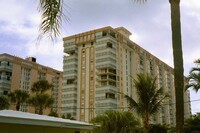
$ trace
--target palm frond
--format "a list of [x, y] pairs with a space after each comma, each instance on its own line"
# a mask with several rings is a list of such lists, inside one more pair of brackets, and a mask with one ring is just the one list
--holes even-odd
[[40, 0], [39, 5], [39, 10], [41, 13], [42, 14], [41, 19], [41, 23], [39, 27], [39, 32], [38, 39], [36, 40], [40, 41], [43, 37], [45, 35], [47, 35], [52, 40], [53, 40], [57, 37], [60, 36], [60, 29], [62, 25], [63, 13], [63, 0]]
[[200, 72], [200, 68], [196, 67], [195, 67], [191, 68], [191, 69], [189, 73], [198, 72]]
[[194, 61], [195, 64], [200, 65], [200, 59], [198, 59]]
[[43, 93], [52, 88], [53, 88], [53, 85], [48, 82], [47, 80], [42, 79], [40, 80], [39, 80], [33, 83], [32, 88], [31, 87], [32, 92], [41, 93]]
[[188, 77], [189, 82], [188, 83], [186, 86], [186, 89], [191, 88], [197, 92], [198, 92], [198, 91], [200, 88], [200, 73], [190, 73], [190, 75]]
[[139, 105], [138, 104], [133, 98], [127, 95], [125, 95], [125, 98], [129, 101], [130, 109], [137, 109]]
[[167, 94], [158, 94], [161, 96], [158, 98], [153, 102], [152, 103], [151, 105], [153, 105], [151, 108], [150, 113], [151, 115], [157, 113], [160, 108], [161, 106], [162, 108], [162, 104], [165, 99], [169, 97], [169, 95]]

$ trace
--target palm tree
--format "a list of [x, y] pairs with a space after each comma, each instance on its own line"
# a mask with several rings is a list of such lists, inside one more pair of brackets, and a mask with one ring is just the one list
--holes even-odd
[[37, 93], [31, 97], [29, 101], [30, 104], [35, 107], [35, 113], [42, 114], [43, 114], [43, 110], [47, 108], [52, 106], [54, 104], [54, 100], [50, 95], [45, 93], [45, 92], [49, 90], [53, 87], [52, 84], [50, 84], [47, 80], [41, 79], [43, 80], [38, 80], [37, 82], [33, 83], [33, 85], [31, 89], [32, 92]]
[[[171, 21], [172, 39], [173, 56], [174, 64], [174, 80], [175, 88], [176, 106], [176, 132], [179, 133], [183, 133], [184, 115], [184, 100], [183, 96], [184, 84], [184, 78], [183, 59], [182, 48], [181, 31], [180, 12], [180, 0], [169, 0], [171, 11]], [[140, 2], [145, 2], [148, 0], [135, 0], [133, 1]]]
[[52, 106], [54, 102], [54, 99], [47, 94], [37, 94], [33, 96], [29, 99], [29, 103], [33, 106], [35, 107], [35, 113], [42, 115], [43, 114], [43, 110], [47, 108]]
[[138, 98], [137, 100], [127, 95], [125, 95], [125, 96], [130, 103], [130, 109], [134, 109], [138, 115], [142, 117], [143, 123], [145, 130], [146, 133], [148, 133], [150, 127], [149, 120], [150, 122], [150, 117], [158, 112], [161, 106], [161, 104], [163, 101], [168, 95], [163, 93], [163, 88], [157, 88], [156, 79], [157, 78], [153, 78], [147, 74], [140, 73], [142, 74], [137, 74], [137, 80], [134, 80], [134, 83], [136, 91]]
[[41, 94], [45, 92], [53, 87], [52, 84], [50, 84], [47, 80], [41, 79], [42, 80], [38, 80], [38, 81], [33, 83], [33, 85], [31, 89], [32, 92], [36, 92], [36, 94], [40, 93]]
[[9, 106], [9, 102], [8, 97], [4, 95], [0, 95], [0, 110], [7, 109]]
[[7, 95], [10, 97], [11, 103], [13, 103], [17, 105], [15, 106], [17, 111], [19, 111], [22, 104], [26, 103], [29, 97], [29, 95], [26, 91], [18, 89], [18, 90], [13, 91], [15, 92], [11, 92]]
[[190, 88], [191, 86], [197, 93], [199, 89], [200, 91], [200, 66], [199, 68], [200, 63], [200, 59], [197, 60], [194, 61], [194, 62], [197, 66], [198, 67], [193, 67], [190, 72], [188, 78], [188, 85], [186, 85], [186, 89]]
[[109, 110], [107, 111], [106, 111], [102, 114], [98, 115], [90, 121], [96, 125], [98, 125], [97, 128], [100, 124], [100, 129], [95, 129], [95, 132], [104, 133], [131, 133], [129, 132], [135, 133], [139, 133], [140, 128], [140, 124], [139, 123], [136, 119], [131, 112], [122, 112]]
[[41, 19], [41, 23], [39, 29], [38, 41], [40, 41], [41, 38], [42, 40], [43, 35], [46, 35], [51, 38], [49, 39], [55, 40], [60, 34], [60, 28], [62, 24], [62, 20], [66, 18], [63, 13], [63, 9], [64, 1], [62, 0], [40, 0], [39, 3], [39, 10], [41, 13], [42, 14]]

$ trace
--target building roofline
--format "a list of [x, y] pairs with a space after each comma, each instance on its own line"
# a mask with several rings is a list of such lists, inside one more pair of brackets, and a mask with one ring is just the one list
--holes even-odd
[[70, 39], [71, 39], [85, 35], [92, 34], [90, 33], [95, 33], [100, 31], [107, 30], [109, 29], [114, 31], [114, 27], [113, 29], [111, 26], [108, 26], [104, 27], [92, 30], [84, 32], [79, 33], [74, 35], [68, 36], [63, 38], [63, 41]]
[[34, 65], [36, 65], [47, 68], [48, 69], [50, 69], [58, 72], [62, 74], [63, 74], [63, 71], [57, 70], [53, 68], [43, 65], [40, 64], [36, 62], [30, 61], [21, 57], [15, 55], [11, 55], [7, 53], [2, 53], [1, 55], [0, 53], [0, 57], [6, 55], [4, 56], [9, 56], [22, 61], [25, 61]]
[[116, 31], [121, 30], [121, 29], [127, 33], [131, 35], [133, 34], [128, 30], [125, 28], [121, 26], [122, 27], [119, 27], [115, 28]]
[[48, 116], [35, 114], [18, 111], [8, 110], [4, 110], [0, 111], [0, 123], [18, 124], [31, 125], [43, 126], [47, 126], [67, 128], [81, 129], [86, 130], [92, 130], [93, 128], [93, 124], [72, 120], [67, 119], [59, 118]]

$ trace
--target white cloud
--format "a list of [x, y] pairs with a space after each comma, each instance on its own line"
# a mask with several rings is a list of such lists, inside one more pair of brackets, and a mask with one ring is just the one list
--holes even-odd
[[43, 39], [38, 46], [37, 44], [36, 46], [36, 41], [32, 41], [30, 42], [26, 45], [27, 53], [28, 56], [32, 56], [36, 57], [39, 61], [38, 63], [51, 67], [56, 68], [54, 69], [62, 70], [62, 66], [63, 52], [63, 46], [61, 40], [54, 44], [53, 44], [49, 41], [51, 40]]
[[199, 0], [182, 0], [181, 3], [181, 5], [187, 8], [192, 8], [193, 10], [198, 9], [199, 11], [200, 7], [200, 3]]
[[197, 93], [193, 90], [190, 89], [191, 105], [192, 107], [192, 113], [194, 114], [198, 112], [200, 112], [200, 105], [199, 107], [200, 103], [200, 96], [199, 98], [200, 92], [197, 92]]
[[29, 39], [34, 37], [37, 33], [37, 29], [39, 22], [40, 16], [38, 12], [37, 11], [36, 4], [38, 3], [31, 1], [26, 1], [20, 2], [16, 0], [10, 0], [9, 2], [6, 0], [2, 0], [0, 5], [0, 9], [3, 11], [0, 11], [0, 23], [2, 23], [3, 23], [3, 25], [1, 24], [0, 27], [1, 32], [3, 32], [6, 34], [14, 35], [19, 37], [23, 39]]

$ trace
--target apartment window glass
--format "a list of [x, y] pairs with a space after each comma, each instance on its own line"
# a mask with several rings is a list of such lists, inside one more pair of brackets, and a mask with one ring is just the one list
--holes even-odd
[[107, 47], [112, 48], [112, 43], [108, 42], [107, 43]]

